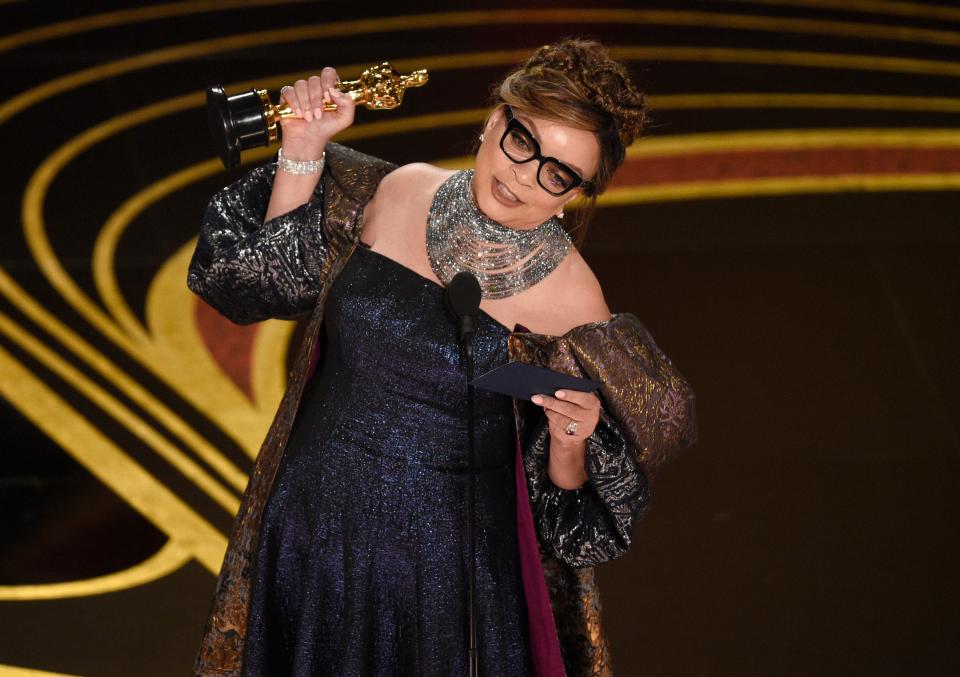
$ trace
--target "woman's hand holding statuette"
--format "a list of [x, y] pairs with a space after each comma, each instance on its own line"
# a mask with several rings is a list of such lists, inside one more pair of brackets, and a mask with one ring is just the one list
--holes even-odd
[[[292, 160], [303, 161], [319, 159], [328, 141], [336, 134], [350, 126], [354, 119], [355, 103], [350, 96], [339, 91], [336, 86], [340, 79], [333, 67], [325, 67], [319, 76], [314, 75], [281, 88], [280, 95], [298, 117], [286, 117], [281, 119], [283, 155]], [[338, 106], [336, 111], [323, 111], [324, 102], [332, 102]]]

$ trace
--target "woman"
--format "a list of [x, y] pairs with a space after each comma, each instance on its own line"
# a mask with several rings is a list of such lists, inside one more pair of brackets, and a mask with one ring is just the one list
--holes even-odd
[[[627, 551], [633, 523], [646, 509], [652, 472], [667, 456], [695, 440], [694, 400], [691, 389], [634, 316], [610, 314], [596, 279], [560, 224], [565, 204], [579, 195], [591, 200], [604, 189], [645, 120], [644, 96], [629, 83], [625, 69], [594, 41], [566, 40], [542, 48], [498, 86], [481, 133], [475, 171], [454, 172], [419, 163], [396, 168], [329, 141], [353, 122], [353, 102], [335, 89], [337, 76], [332, 67], [281, 92], [299, 117], [283, 121], [283, 145], [276, 162], [260, 167], [213, 197], [187, 279], [190, 288], [235, 322], [309, 315], [309, 322], [283, 402], [254, 468], [231, 538], [196, 669], [198, 674], [295, 675], [465, 675], [467, 646], [465, 514], [466, 389], [454, 327], [444, 308], [444, 286], [460, 269], [475, 273], [483, 291], [474, 350], [478, 374], [510, 361], [524, 361], [602, 381], [600, 395], [567, 390], [536, 395], [532, 405], [489, 392], [477, 391], [476, 597], [481, 675], [612, 675], [592, 567]], [[323, 112], [324, 100], [337, 103], [337, 112]], [[307, 376], [319, 345], [315, 376]]]

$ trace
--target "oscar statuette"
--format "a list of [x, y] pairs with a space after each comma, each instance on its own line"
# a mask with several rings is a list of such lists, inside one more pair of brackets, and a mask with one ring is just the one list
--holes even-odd
[[[297, 117], [285, 102], [275, 106], [271, 101], [266, 90], [254, 89], [228, 97], [221, 84], [206, 89], [208, 121], [217, 151], [225, 167], [232, 168], [240, 164], [240, 151], [259, 146], [268, 146], [279, 138], [279, 121], [284, 117]], [[427, 70], [421, 69], [402, 76], [388, 61], [362, 71], [358, 80], [342, 81], [336, 86], [340, 91], [350, 95], [355, 102], [373, 110], [386, 110], [398, 107], [407, 88], [423, 86], [428, 80]], [[336, 103], [324, 103], [324, 110], [336, 110]]]

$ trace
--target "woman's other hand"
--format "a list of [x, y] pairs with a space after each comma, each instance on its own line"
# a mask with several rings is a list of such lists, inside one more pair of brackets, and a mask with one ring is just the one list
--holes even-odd
[[[288, 85], [281, 88], [280, 98], [287, 103], [298, 117], [281, 119], [282, 145], [285, 157], [298, 161], [319, 159], [327, 143], [333, 136], [351, 125], [354, 119], [355, 103], [350, 96], [341, 92], [336, 88], [339, 78], [335, 69], [331, 67], [325, 67], [319, 76], [314, 75], [306, 79], [297, 80], [292, 86]], [[337, 105], [337, 111], [323, 111], [323, 103], [331, 101]]]
[[533, 403], [542, 407], [547, 418], [550, 435], [550, 451], [547, 471], [552, 483], [563, 489], [577, 489], [590, 479], [585, 468], [586, 440], [594, 431], [599, 421], [600, 401], [596, 394], [570, 390], [558, 390], [551, 396], [538, 394], [532, 397]]

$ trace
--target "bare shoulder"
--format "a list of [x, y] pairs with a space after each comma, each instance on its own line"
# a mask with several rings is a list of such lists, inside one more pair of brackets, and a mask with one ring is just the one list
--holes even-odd
[[571, 248], [568, 254], [554, 272], [544, 280], [539, 296], [544, 308], [549, 308], [549, 314], [539, 319], [547, 328], [547, 333], [561, 335], [573, 328], [581, 325], [609, 320], [611, 315], [600, 284], [591, 268], [576, 249]]
[[418, 162], [403, 165], [385, 175], [381, 180], [373, 196], [364, 209], [364, 241], [372, 245], [382, 228], [389, 228], [388, 221], [395, 219], [410, 220], [406, 218], [416, 211], [422, 211], [424, 202], [434, 194], [439, 186], [453, 171]]
[[454, 171], [434, 166], [427, 163], [418, 162], [403, 165], [384, 176], [377, 188], [373, 199], [376, 200], [385, 197], [395, 198], [403, 196], [408, 198], [428, 193], [432, 195], [446, 177], [450, 176]]
[[570, 296], [572, 304], [569, 309], [572, 319], [578, 320], [571, 326], [576, 326], [593, 322], [610, 320], [610, 311], [604, 297], [601, 285], [592, 270], [578, 250], [572, 247], [569, 254], [565, 259], [563, 268], [560, 272], [565, 278], [565, 285], [570, 291]]

